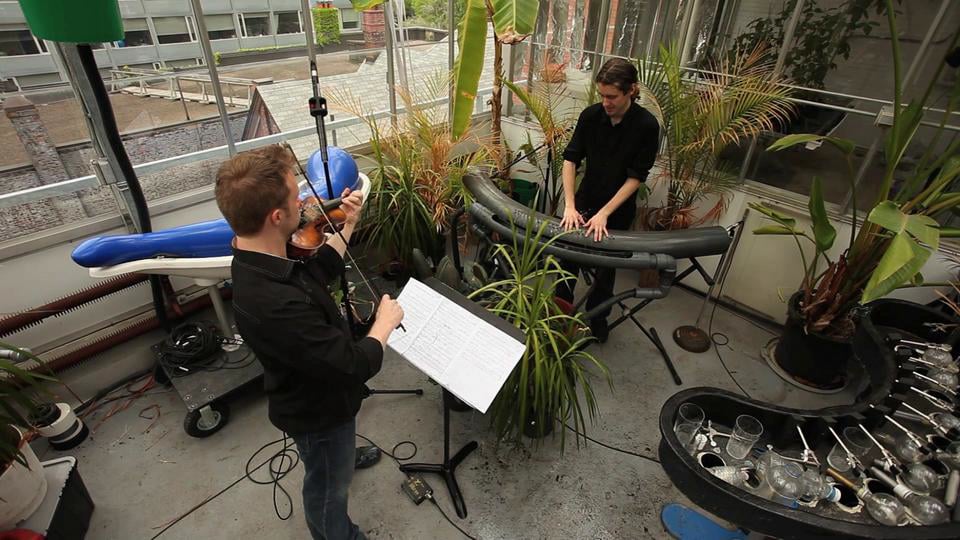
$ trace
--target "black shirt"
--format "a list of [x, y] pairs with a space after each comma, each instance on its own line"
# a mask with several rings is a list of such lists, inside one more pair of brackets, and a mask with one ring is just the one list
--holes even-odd
[[[657, 154], [659, 143], [659, 123], [649, 111], [633, 102], [619, 123], [614, 126], [600, 103], [592, 105], [582, 111], [571, 139], [563, 155], [564, 159], [578, 165], [586, 158], [586, 171], [575, 197], [577, 209], [588, 217], [608, 203], [629, 177], [645, 182]], [[633, 219], [636, 209], [629, 199], [613, 212], [607, 224], [616, 228], [626, 228]]]
[[264, 367], [264, 388], [268, 398], [269, 418], [276, 427], [290, 434], [302, 434], [333, 427], [353, 418], [359, 410], [365, 382], [380, 371], [384, 351], [378, 341], [369, 337], [354, 342], [347, 323], [326, 287], [344, 272], [342, 257], [331, 246], [322, 246], [314, 258], [304, 262], [233, 248], [232, 276], [233, 280], [233, 304], [238, 330]]

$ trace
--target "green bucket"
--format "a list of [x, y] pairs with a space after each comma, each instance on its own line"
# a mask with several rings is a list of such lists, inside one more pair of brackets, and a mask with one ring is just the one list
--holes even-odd
[[537, 183], [519, 179], [512, 179], [514, 185], [513, 190], [512, 198], [516, 201], [528, 207], [532, 202], [537, 193], [538, 187]]
[[57, 42], [96, 43], [117, 41], [124, 39], [124, 34], [120, 12], [117, 0], [19, 0], [24, 15], [33, 34], [40, 38]]

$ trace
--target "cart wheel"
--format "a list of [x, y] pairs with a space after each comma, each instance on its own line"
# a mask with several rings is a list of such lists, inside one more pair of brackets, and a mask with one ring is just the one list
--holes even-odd
[[184, 422], [184, 428], [187, 434], [194, 437], [201, 438], [207, 437], [219, 431], [227, 422], [229, 418], [229, 407], [224, 403], [219, 401], [215, 401], [200, 409], [189, 412], [186, 416]]

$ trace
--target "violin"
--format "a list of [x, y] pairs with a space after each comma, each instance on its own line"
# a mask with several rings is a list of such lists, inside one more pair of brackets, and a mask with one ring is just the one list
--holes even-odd
[[287, 248], [287, 254], [289, 258], [303, 259], [313, 256], [316, 252], [326, 241], [328, 236], [335, 234], [341, 230], [346, 220], [346, 215], [341, 207], [342, 199], [338, 198], [327, 200], [323, 200], [314, 195], [310, 195], [300, 200], [300, 220], [298, 228], [289, 238]]

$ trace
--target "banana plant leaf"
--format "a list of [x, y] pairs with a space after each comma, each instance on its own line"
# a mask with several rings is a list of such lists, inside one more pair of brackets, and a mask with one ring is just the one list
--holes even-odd
[[487, 27], [486, 8], [484, 0], [465, 0], [464, 12], [459, 34], [459, 51], [454, 70], [454, 102], [451, 133], [455, 139], [463, 135], [470, 123], [480, 78], [484, 63]]
[[505, 44], [513, 44], [521, 41], [533, 33], [539, 9], [539, 0], [492, 0], [494, 30], [498, 40]]

